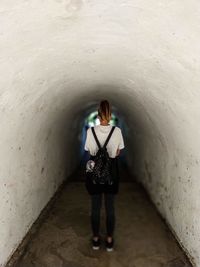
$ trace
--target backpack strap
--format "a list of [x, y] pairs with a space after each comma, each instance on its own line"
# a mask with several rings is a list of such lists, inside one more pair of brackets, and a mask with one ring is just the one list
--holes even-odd
[[91, 127], [93, 135], [97, 144], [99, 149], [101, 149], [101, 146], [95, 132], [94, 127]]
[[115, 128], [115, 126], [113, 126], [105, 142], [103, 146], [103, 148], [107, 148], [106, 147], [110, 139]]
[[[103, 146], [104, 149], [107, 145], [110, 139], [115, 128], [115, 126], [113, 126], [112, 129], [111, 129], [109, 134]], [[94, 127], [91, 127], [93, 135], [97, 144], [99, 149], [101, 148], [101, 146], [95, 132]]]

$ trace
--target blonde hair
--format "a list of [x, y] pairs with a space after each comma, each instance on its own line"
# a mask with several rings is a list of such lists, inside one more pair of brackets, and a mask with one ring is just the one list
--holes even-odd
[[111, 118], [111, 110], [109, 102], [106, 100], [102, 100], [99, 105], [98, 111], [98, 115], [101, 119], [106, 121], [109, 122]]

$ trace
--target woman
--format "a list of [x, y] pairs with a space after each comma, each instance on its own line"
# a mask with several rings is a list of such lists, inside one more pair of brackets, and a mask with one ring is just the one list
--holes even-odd
[[[99, 231], [100, 227], [100, 212], [102, 204], [102, 196], [104, 195], [105, 202], [106, 218], [106, 222], [107, 236], [105, 240], [106, 247], [107, 251], [113, 251], [114, 240], [115, 214], [114, 205], [115, 195], [118, 193], [119, 185], [118, 167], [117, 158], [120, 154], [120, 150], [124, 148], [124, 142], [120, 127], [115, 127], [115, 128], [107, 145], [107, 151], [111, 159], [112, 169], [112, 174], [114, 181], [114, 183], [110, 185], [90, 185], [86, 178], [86, 185], [88, 192], [91, 196], [91, 225], [93, 234], [92, 243], [92, 247], [96, 250], [100, 248], [101, 239]], [[98, 113], [98, 117], [100, 121], [100, 125], [94, 127], [95, 132], [101, 146], [102, 147], [110, 132], [112, 127], [109, 123], [111, 116], [111, 111], [109, 102], [106, 100], [100, 102]], [[89, 151], [91, 158], [97, 154], [98, 147], [93, 134], [91, 128], [88, 128], [87, 133], [85, 145], [85, 150]]]

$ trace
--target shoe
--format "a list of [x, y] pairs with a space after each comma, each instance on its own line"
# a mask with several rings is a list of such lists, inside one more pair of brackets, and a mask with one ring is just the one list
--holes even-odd
[[101, 244], [100, 239], [99, 237], [97, 241], [95, 241], [92, 237], [92, 246], [93, 250], [99, 250], [100, 246], [100, 242]]
[[106, 245], [106, 248], [107, 252], [112, 252], [113, 250], [114, 241], [112, 237], [112, 241], [110, 242], [106, 241], [108, 240], [105, 241]]

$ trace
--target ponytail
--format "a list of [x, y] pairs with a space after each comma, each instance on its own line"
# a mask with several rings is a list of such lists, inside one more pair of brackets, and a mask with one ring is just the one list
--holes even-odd
[[111, 111], [109, 102], [106, 100], [102, 100], [100, 103], [99, 107], [98, 112], [99, 117], [103, 120], [107, 120], [105, 121], [109, 122], [111, 118]]

